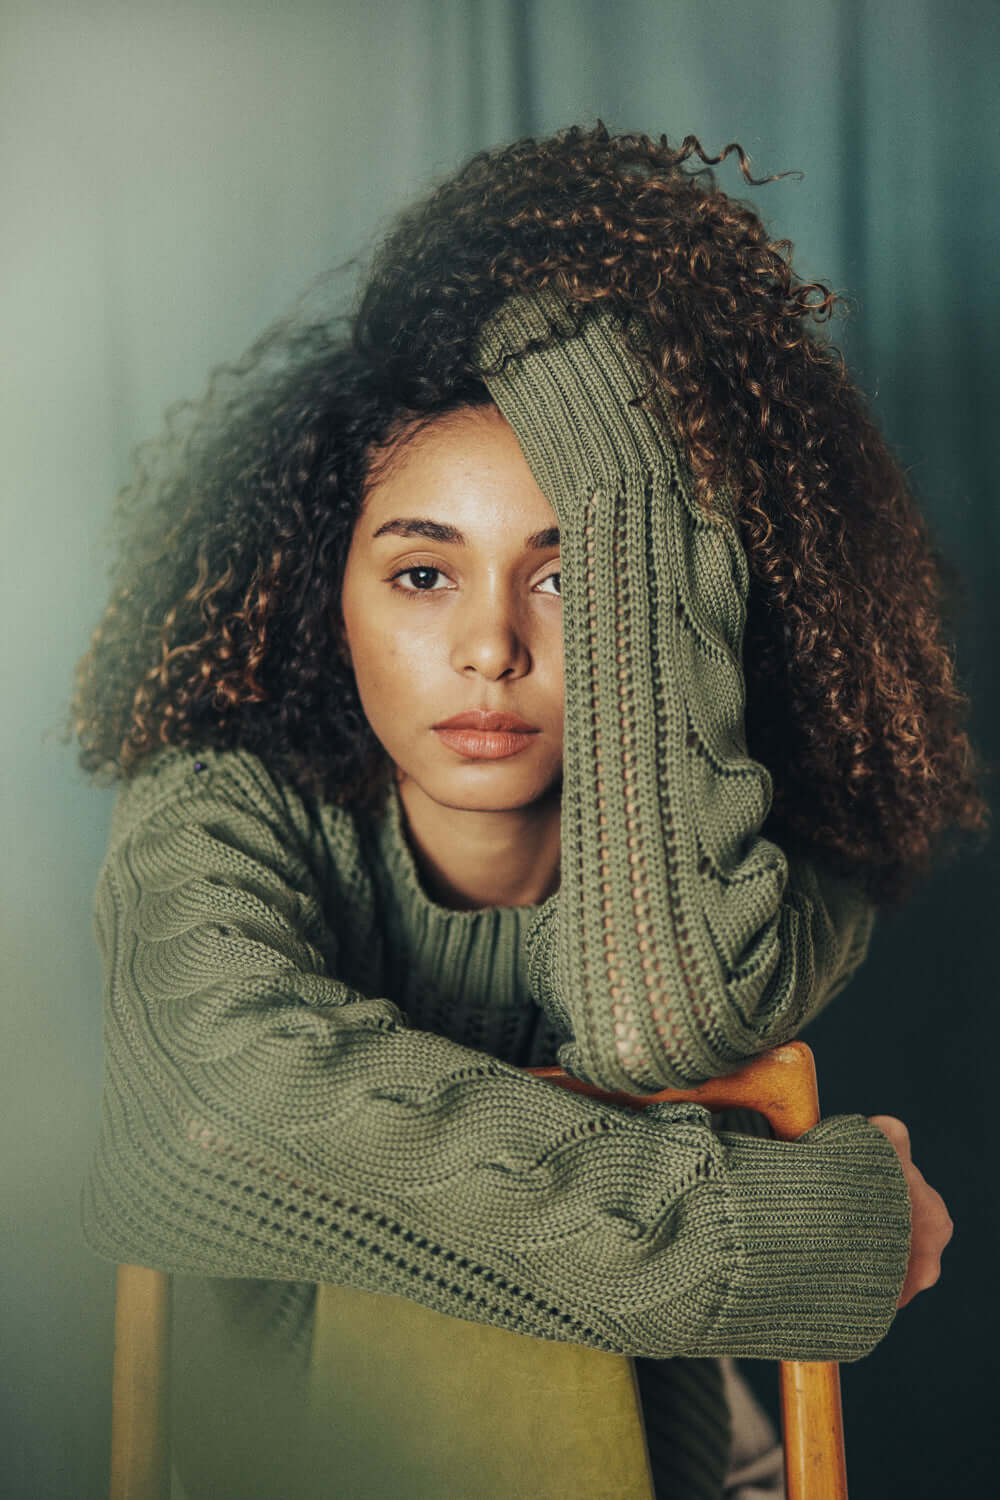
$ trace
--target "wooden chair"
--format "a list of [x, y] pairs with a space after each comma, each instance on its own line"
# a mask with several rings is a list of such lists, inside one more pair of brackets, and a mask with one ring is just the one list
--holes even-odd
[[[653, 1489], [633, 1359], [577, 1345], [525, 1337], [508, 1330], [442, 1315], [409, 1300], [326, 1285], [319, 1287], [313, 1350], [314, 1433], [333, 1433], [338, 1425], [323, 1403], [324, 1371], [352, 1370], [348, 1400], [361, 1402], [338, 1426], [357, 1440], [351, 1455], [342, 1447], [317, 1453], [314, 1469], [341, 1477], [340, 1492], [362, 1500], [363, 1481], [343, 1478], [353, 1462], [379, 1458], [360, 1417], [367, 1387], [375, 1409], [403, 1424], [404, 1441], [411, 1441], [415, 1476], [422, 1461], [459, 1473], [491, 1474], [492, 1490], [472, 1488], [469, 1493], [538, 1496], [651, 1500]], [[117, 1277], [112, 1405], [111, 1500], [169, 1500], [168, 1390], [170, 1355], [170, 1277], [149, 1268], [121, 1264]], [[693, 1100], [712, 1110], [746, 1107], [764, 1114], [777, 1138], [792, 1141], [820, 1119], [815, 1070], [810, 1047], [796, 1041], [764, 1054], [738, 1071], [689, 1090], [667, 1090], [645, 1097], [604, 1091], [551, 1067], [528, 1071], [558, 1085], [634, 1111], [656, 1102]], [[787, 1500], [847, 1500], [838, 1364], [782, 1362], [779, 1368]], [[438, 1472], [427, 1493], [453, 1497], [462, 1492]], [[497, 1467], [506, 1463], [527, 1481], [498, 1482]], [[516, 1389], [522, 1398], [498, 1414], [497, 1396]], [[367, 1493], [374, 1497], [404, 1492], [372, 1482]], [[459, 1414], [446, 1424], [432, 1419], [435, 1398], [440, 1411]], [[344, 1381], [337, 1394], [337, 1416], [344, 1413]], [[462, 1424], [462, 1400], [477, 1418]], [[405, 1500], [424, 1492], [408, 1481]], [[572, 1462], [581, 1464], [580, 1478], [573, 1477]]]

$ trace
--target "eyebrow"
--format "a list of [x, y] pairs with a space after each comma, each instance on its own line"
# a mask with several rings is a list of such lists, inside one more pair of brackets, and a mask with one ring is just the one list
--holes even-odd
[[[421, 536], [438, 543], [449, 543], [464, 547], [468, 545], [467, 538], [457, 527], [446, 523], [440, 523], [424, 518], [396, 518], [385, 523], [373, 533], [372, 540], [386, 534], [396, 534], [404, 537]], [[540, 550], [560, 545], [560, 532], [558, 527], [551, 527], [525, 537], [525, 549]]]

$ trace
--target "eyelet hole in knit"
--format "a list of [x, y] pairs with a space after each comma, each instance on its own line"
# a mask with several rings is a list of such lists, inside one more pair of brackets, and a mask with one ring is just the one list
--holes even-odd
[[[232, 1146], [211, 1129], [191, 1122], [187, 1136], [214, 1155], [247, 1163], [266, 1177], [278, 1177], [290, 1185], [279, 1198], [264, 1182], [255, 1189], [230, 1173], [209, 1167], [205, 1170], [200, 1195], [204, 1208], [198, 1216], [208, 1227], [230, 1219], [234, 1210], [245, 1220], [252, 1239], [252, 1225], [279, 1232], [303, 1246], [326, 1250], [331, 1237], [342, 1241], [362, 1262], [375, 1260], [412, 1280], [438, 1287], [449, 1298], [458, 1298], [489, 1313], [487, 1320], [518, 1330], [536, 1325], [539, 1315], [573, 1334], [573, 1341], [610, 1349], [606, 1339], [589, 1326], [497, 1272], [402, 1226], [392, 1217], [292, 1179], [288, 1174], [256, 1160], [248, 1151]], [[439, 1261], [442, 1272], [452, 1263], [479, 1284], [466, 1287], [398, 1250], [404, 1245]], [[502, 1307], [489, 1296], [493, 1287], [520, 1301], [528, 1310], [528, 1316], [499, 1316]], [[326, 1207], [318, 1212], [296, 1200], [302, 1195], [321, 1201]], [[375, 1269], [375, 1276], [384, 1283], [384, 1270]]]
[[[598, 670], [598, 607], [596, 593], [595, 526], [592, 515], [586, 527], [586, 567], [591, 679], [590, 688], [597, 775], [601, 889], [609, 893], [602, 902], [603, 952], [606, 982], [611, 999], [616, 1052], [632, 1077], [647, 1069], [649, 1064], [619, 960], [612, 901], [610, 897], [612, 871], [607, 828], [604, 765], [601, 749]], [[627, 637], [630, 603], [628, 577], [623, 567], [620, 496], [616, 496], [614, 527], [616, 562], [615, 577], [622, 585], [615, 595], [617, 700], [613, 723], [630, 725]], [[621, 770], [626, 796], [626, 832], [635, 928], [637, 935], [646, 912], [642, 897], [642, 855], [634, 829], [638, 826], [632, 766], [634, 754], [632, 736], [625, 730], [621, 743]]]
[[[615, 690], [611, 714], [599, 712], [598, 618], [608, 602], [599, 596], [595, 508], [598, 496], [591, 497], [585, 526], [587, 603], [590, 650], [590, 697], [597, 793], [603, 982], [610, 999], [615, 1051], [632, 1080], [641, 1083], [657, 1079], [648, 1053], [652, 1037], [659, 1052], [680, 1057], [685, 1050], [678, 1008], [682, 997], [669, 995], [662, 954], [656, 951], [649, 934], [656, 930], [646, 851], [642, 845], [640, 754], [633, 727], [637, 721], [633, 684], [629, 674], [629, 640], [638, 608], [648, 609], [654, 618], [675, 618], [682, 632], [695, 629], [689, 609], [679, 595], [663, 615], [655, 595], [662, 571], [653, 554], [655, 525], [673, 525], [677, 517], [654, 514], [654, 503], [662, 504], [647, 476], [643, 501], [649, 579], [637, 598], [626, 531], [632, 499], [623, 489], [615, 494], [612, 535], [615, 639]], [[678, 844], [671, 808], [673, 789], [660, 785], [658, 792], [670, 908], [674, 914], [674, 969], [680, 975], [687, 1010], [701, 1028], [709, 1024], [704, 1001], [700, 997], [695, 949], [683, 917]], [[677, 694], [663, 690], [664, 673], [676, 675], [686, 655], [678, 650], [675, 660], [662, 663], [663, 642], [652, 642], [653, 701], [655, 705], [655, 745], [675, 744], [680, 727], [688, 752], [704, 753], [698, 733], [691, 725], [668, 722], [667, 713]], [[617, 774], [624, 810], [624, 857], [611, 847], [606, 790]], [[612, 891], [614, 869], [627, 874], [632, 927], [619, 928]], [[611, 765], [606, 748], [615, 728], [620, 728], [620, 762]], [[697, 874], [706, 877], [712, 864], [700, 848]], [[622, 953], [620, 944], [634, 941], [637, 952]]]

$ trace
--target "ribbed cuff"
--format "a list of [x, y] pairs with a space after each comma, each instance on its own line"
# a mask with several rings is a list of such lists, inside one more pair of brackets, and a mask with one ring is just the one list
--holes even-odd
[[728, 1294], [719, 1313], [719, 1349], [714, 1352], [782, 1359], [851, 1361], [869, 1354], [890, 1328], [908, 1264], [911, 1223], [909, 1193], [895, 1148], [881, 1131], [858, 1114], [828, 1117], [794, 1143], [785, 1143], [720, 1132], [730, 1183], [734, 1238], [742, 1253], [733, 1269]]

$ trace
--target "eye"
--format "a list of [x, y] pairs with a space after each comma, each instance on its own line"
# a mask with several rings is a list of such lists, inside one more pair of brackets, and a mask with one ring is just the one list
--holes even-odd
[[[429, 586], [425, 587], [418, 583], [412, 587], [400, 585], [397, 580], [418, 575], [442, 577], [446, 577], [440, 569], [429, 565], [414, 565], [389, 576], [394, 590], [409, 595], [425, 594], [447, 591]], [[550, 596], [561, 597], [561, 575], [559, 571], [555, 571], [541, 580], [536, 587], [541, 590], [543, 585], [559, 579], [559, 588], [550, 591]]]
[[439, 569], [426, 565], [415, 565], [391, 576], [391, 580], [396, 591], [408, 594], [436, 592], [441, 590], [419, 587], [412, 588], [399, 585], [396, 580], [407, 576], [420, 574], [444, 576]]

